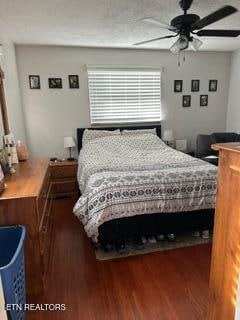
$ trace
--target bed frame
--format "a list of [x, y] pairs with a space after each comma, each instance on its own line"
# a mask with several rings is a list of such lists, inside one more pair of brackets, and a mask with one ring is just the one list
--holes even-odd
[[[189, 231], [200, 230], [213, 229], [214, 215], [214, 209], [209, 209], [207, 210], [202, 210], [185, 212], [165, 213], [159, 213], [139, 215], [116, 219], [106, 222], [99, 227], [99, 236], [98, 240], [101, 242], [113, 242], [125, 239], [142, 236], [149, 236], [170, 233], [180, 233]], [[151, 125], [147, 126], [110, 127], [92, 128], [87, 129], [104, 130], [113, 130], [117, 129], [124, 130], [151, 129], [156, 128], [157, 134], [161, 139], [161, 125]], [[85, 128], [78, 128], [77, 133], [78, 151], [80, 151], [82, 147], [82, 139]]]

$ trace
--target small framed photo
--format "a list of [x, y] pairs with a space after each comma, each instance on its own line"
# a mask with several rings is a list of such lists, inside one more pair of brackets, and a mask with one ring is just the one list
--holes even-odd
[[190, 107], [191, 105], [191, 95], [183, 95], [182, 106], [183, 107]]
[[49, 88], [52, 89], [61, 89], [62, 87], [62, 78], [48, 78]]
[[199, 92], [200, 88], [200, 80], [192, 80], [191, 83], [191, 91], [194, 92]]
[[78, 89], [79, 87], [79, 79], [78, 75], [70, 75], [68, 76], [69, 82], [69, 88], [72, 89]]
[[183, 88], [183, 81], [181, 80], [175, 80], [174, 83], [174, 92], [182, 92]]
[[212, 92], [216, 92], [217, 90], [218, 80], [209, 80], [209, 91]]
[[38, 75], [29, 75], [29, 85], [30, 89], [40, 89], [40, 76]]
[[200, 95], [200, 106], [204, 107], [207, 106], [208, 106], [208, 95]]

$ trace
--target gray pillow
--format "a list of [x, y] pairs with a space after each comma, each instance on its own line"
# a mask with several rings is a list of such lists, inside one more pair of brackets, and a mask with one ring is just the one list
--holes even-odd
[[83, 134], [82, 145], [83, 147], [87, 143], [97, 138], [103, 137], [105, 136], [120, 135], [120, 129], [114, 130], [113, 131], [107, 130], [99, 130], [85, 129]]
[[139, 134], [152, 134], [157, 135], [156, 130], [156, 128], [152, 128], [154, 129], [144, 129], [128, 130], [124, 130], [120, 133], [123, 135], [130, 134], [130, 135]]

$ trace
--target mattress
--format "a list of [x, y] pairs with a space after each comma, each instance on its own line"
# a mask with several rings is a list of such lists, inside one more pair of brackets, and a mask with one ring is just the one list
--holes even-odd
[[87, 235], [97, 242], [99, 226], [109, 220], [143, 214], [175, 212], [183, 212], [215, 208], [216, 192], [217, 167], [202, 160], [190, 156], [169, 147], [158, 137], [153, 134], [127, 134], [97, 138], [87, 143], [81, 150], [79, 155], [78, 180], [81, 196], [74, 207], [74, 213], [83, 224]]

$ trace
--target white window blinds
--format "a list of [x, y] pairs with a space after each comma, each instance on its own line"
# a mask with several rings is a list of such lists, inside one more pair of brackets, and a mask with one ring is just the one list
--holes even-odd
[[123, 69], [125, 70], [103, 69], [88, 69], [89, 94], [91, 114], [91, 124], [129, 123], [158, 122], [161, 120], [161, 71]]

